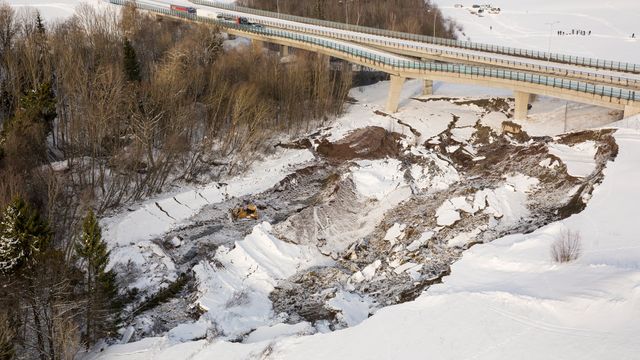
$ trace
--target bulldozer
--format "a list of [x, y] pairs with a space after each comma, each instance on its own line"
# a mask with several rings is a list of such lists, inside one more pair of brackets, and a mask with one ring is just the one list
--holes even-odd
[[257, 220], [259, 217], [256, 204], [249, 203], [245, 206], [236, 207], [232, 211], [232, 215], [234, 220], [245, 219], [250, 219]]

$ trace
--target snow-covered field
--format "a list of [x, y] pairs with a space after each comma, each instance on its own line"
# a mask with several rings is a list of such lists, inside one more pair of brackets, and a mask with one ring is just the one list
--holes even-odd
[[[459, 38], [478, 42], [545, 51], [567, 54], [635, 63], [640, 63], [640, 26], [636, 18], [640, 11], [640, 2], [635, 0], [609, 0], [605, 1], [587, 0], [525, 0], [494, 2], [476, 2], [468, 0], [435, 0], [442, 10], [444, 15], [452, 18], [462, 25], [464, 35]], [[499, 14], [484, 13], [482, 17], [469, 13], [472, 5], [487, 3], [502, 10]], [[591, 35], [571, 35], [572, 30], [591, 31]], [[558, 35], [557, 31], [564, 31], [565, 35]], [[460, 3], [464, 8], [454, 7]], [[635, 33], [635, 38], [630, 37]]]

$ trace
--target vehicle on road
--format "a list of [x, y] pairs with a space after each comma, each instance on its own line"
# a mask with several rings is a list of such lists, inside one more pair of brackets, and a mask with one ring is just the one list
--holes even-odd
[[244, 17], [237, 17], [235, 20], [236, 24], [245, 25], [250, 25], [250, 23], [248, 19]]
[[193, 7], [190, 7], [178, 5], [172, 5], [174, 4], [170, 5], [170, 9], [175, 11], [189, 14], [196, 15], [197, 15], [197, 9]]

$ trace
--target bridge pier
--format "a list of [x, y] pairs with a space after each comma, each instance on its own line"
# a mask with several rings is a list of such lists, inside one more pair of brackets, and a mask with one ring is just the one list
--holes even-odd
[[251, 39], [252, 47], [253, 45], [254, 50], [262, 50], [264, 46], [264, 42], [260, 40], [255, 39]]
[[285, 45], [281, 45], [280, 52], [281, 57], [285, 57], [289, 56], [289, 47]]
[[389, 93], [387, 101], [385, 110], [389, 113], [393, 113], [397, 112], [399, 104], [400, 95], [401, 93], [402, 87], [406, 79], [403, 77], [396, 75], [390, 75], [390, 82]]
[[514, 116], [515, 120], [527, 120], [528, 107], [530, 99], [530, 94], [525, 92], [519, 91], [514, 91], [515, 105], [515, 111]]
[[640, 106], [638, 107], [634, 107], [627, 105], [626, 105], [624, 109], [623, 119], [624, 118], [625, 118], [639, 114], [640, 114]]
[[423, 82], [423, 90], [422, 95], [432, 95], [433, 93], [433, 81], [428, 79], [424, 79]]

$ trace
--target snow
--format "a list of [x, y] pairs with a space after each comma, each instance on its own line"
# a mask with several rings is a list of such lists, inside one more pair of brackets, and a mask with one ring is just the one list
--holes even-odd
[[[307, 150], [300, 150], [284, 149], [253, 165], [249, 171], [241, 176], [225, 180], [219, 183], [214, 183], [204, 187], [176, 193], [172, 196], [163, 195], [163, 198], [148, 201], [143, 204], [138, 209], [104, 220], [102, 226], [106, 228], [105, 235], [115, 245], [127, 245], [144, 240], [148, 240], [165, 233], [179, 225], [183, 221], [198, 213], [200, 209], [206, 205], [219, 202], [229, 197], [246, 195], [263, 191], [271, 187], [290, 173], [295, 166], [302, 164], [314, 158], [313, 154]], [[149, 226], [138, 226], [143, 223]]]
[[[382, 309], [358, 326], [337, 332], [287, 340], [278, 343], [274, 350], [280, 359], [364, 358], [368, 359], [413, 358], [418, 354], [429, 358], [520, 359], [537, 359], [559, 356], [570, 359], [633, 358], [640, 350], [637, 334], [640, 330], [640, 249], [634, 224], [629, 222], [629, 213], [635, 211], [640, 200], [640, 192], [635, 184], [640, 177], [640, 132], [621, 129], [615, 136], [621, 148], [618, 158], [607, 166], [605, 179], [595, 192], [585, 211], [560, 222], [551, 224], [530, 234], [517, 234], [471, 248], [453, 266], [451, 275], [414, 301]], [[551, 243], [565, 229], [579, 230], [582, 235], [583, 255], [574, 263], [560, 265], [552, 262], [548, 253]]]
[[76, 0], [57, 0], [54, 2], [50, 2], [42, 0], [9, 0], [8, 4], [19, 12], [24, 11], [35, 10], [39, 11], [41, 15], [46, 22], [52, 22], [64, 20], [72, 16], [75, 12], [76, 7], [82, 3], [83, 3], [95, 6], [108, 6], [107, 3], [99, 0], [88, 0], [84, 1]]
[[384, 240], [389, 241], [392, 246], [394, 245], [397, 240], [401, 240], [404, 236], [404, 231], [407, 225], [403, 224], [394, 223], [392, 227], [388, 229], [385, 235]]
[[292, 336], [309, 335], [316, 332], [315, 328], [309, 323], [305, 321], [295, 324], [287, 324], [281, 323], [270, 326], [266, 326], [260, 327], [255, 330], [244, 339], [243, 343], [247, 344], [266, 341], [272, 341], [283, 337]]
[[203, 261], [194, 267], [200, 294], [198, 304], [207, 311], [203, 317], [216, 324], [218, 329], [228, 336], [233, 337], [241, 335], [261, 326], [273, 325], [277, 323], [277, 314], [273, 313], [272, 304], [268, 296], [279, 280], [287, 278], [304, 269], [315, 266], [333, 264], [332, 260], [322, 255], [315, 247], [285, 243], [271, 234], [272, 229], [270, 223], [264, 222], [253, 227], [253, 232], [240, 241], [236, 242], [233, 250], [222, 247], [218, 249], [213, 261]]
[[204, 322], [195, 322], [197, 323], [181, 324], [170, 330], [167, 335], [168, 339], [171, 341], [178, 343], [206, 337], [207, 331], [211, 324]]
[[367, 319], [370, 313], [371, 300], [362, 297], [357, 294], [346, 292], [341, 290], [337, 292], [335, 297], [328, 302], [329, 307], [339, 312], [338, 317], [340, 320], [349, 326], [354, 326]]
[[[464, 27], [463, 31], [471, 41], [544, 51], [548, 51], [567, 54], [636, 63], [640, 63], [639, 37], [636, 14], [640, 13], [640, 2], [633, 0], [590, 1], [576, 0], [523, 0], [493, 4], [501, 8], [501, 14], [487, 14], [482, 17], [470, 14], [468, 9], [474, 3], [457, 0], [435, 0], [434, 2], [442, 9], [444, 16], [451, 17]], [[561, 30], [570, 33], [573, 28], [592, 32], [591, 36], [573, 35], [558, 36], [556, 31]], [[454, 8], [457, 3], [463, 4], [466, 8]], [[631, 39], [631, 33], [636, 33], [636, 39]], [[559, 22], [550, 27], [549, 23]]]
[[594, 141], [587, 141], [574, 145], [568, 145], [553, 143], [549, 145], [549, 153], [556, 156], [561, 159], [563, 163], [567, 166], [567, 172], [574, 177], [588, 177], [596, 168], [595, 156], [597, 152], [597, 147]]
[[[561, 222], [551, 224], [530, 234], [517, 234], [473, 247], [465, 252], [461, 260], [453, 265], [451, 275], [413, 301], [381, 309], [369, 317], [370, 301], [339, 289], [330, 302], [341, 320], [353, 327], [328, 333], [320, 324], [314, 330], [305, 322], [285, 325], [272, 310], [267, 295], [278, 279], [328, 259], [312, 248], [283, 242], [274, 237], [267, 223], [256, 226], [250, 235], [236, 243], [234, 249], [220, 249], [212, 262], [203, 261], [197, 268], [201, 305], [209, 310], [203, 317], [220, 327], [226, 336], [216, 341], [193, 341], [175, 345], [166, 337], [145, 339], [136, 343], [108, 347], [101, 358], [159, 359], [175, 357], [240, 359], [259, 358], [267, 353], [278, 359], [360, 358], [375, 359], [427, 357], [432, 358], [549, 358], [560, 354], [569, 359], [607, 358], [632, 358], [640, 349], [636, 339], [640, 326], [640, 251], [634, 226], [628, 220], [640, 200], [640, 192], [635, 185], [640, 177], [640, 132], [633, 130], [621, 130], [615, 135], [621, 149], [618, 158], [608, 165], [604, 182], [596, 188], [585, 211]], [[535, 190], [539, 180], [517, 173], [505, 176], [503, 186], [449, 199], [442, 206], [455, 213], [484, 211], [496, 217], [515, 221], [527, 216], [526, 193]], [[409, 196], [408, 187], [400, 174], [401, 164], [394, 160], [357, 161], [344, 176], [351, 176], [359, 194], [379, 203], [369, 216], [373, 225], [383, 217], [383, 212]], [[374, 101], [357, 103], [330, 131], [337, 139], [347, 133], [347, 129], [379, 124], [412, 134], [390, 117], [369, 115], [379, 105]], [[578, 230], [582, 235], [584, 252], [576, 262], [562, 265], [553, 263], [549, 255], [550, 244], [565, 229]], [[445, 102], [430, 102], [426, 108], [421, 102], [407, 100], [412, 94], [405, 94], [406, 108], [397, 116], [411, 125], [419, 123], [419, 110], [430, 112], [436, 103], [440, 112], [455, 105]], [[353, 284], [380, 277], [381, 260], [375, 260], [348, 279]], [[406, 261], [393, 265], [393, 272], [415, 276], [423, 264]], [[449, 242], [448, 246], [463, 246], [474, 239], [477, 228], [460, 234]], [[362, 98], [373, 98], [384, 90], [386, 82], [362, 91]], [[385, 235], [388, 241], [402, 237], [402, 224], [393, 224]], [[417, 249], [434, 235], [435, 229], [426, 232], [406, 249]], [[637, 116], [617, 123], [637, 130], [640, 120]], [[368, 116], [358, 125], [353, 114], [359, 112]], [[438, 116], [434, 124], [425, 123], [430, 131], [440, 127]], [[412, 168], [410, 173], [425, 176], [424, 168]], [[247, 333], [240, 344], [226, 341]], [[360, 224], [354, 224], [355, 233], [366, 233]], [[426, 157], [419, 145], [411, 151]], [[454, 168], [444, 184], [456, 177]]]
[[351, 174], [357, 190], [362, 196], [374, 198], [380, 201], [384, 199], [395, 189], [404, 184], [402, 173], [399, 170], [401, 164], [399, 160], [395, 159], [386, 159], [382, 160], [361, 160], [356, 162], [358, 166], [353, 168]]
[[[273, 186], [296, 168], [315, 157], [309, 150], [301, 150], [283, 149], [253, 165], [247, 173], [227, 180], [223, 183], [214, 183], [201, 188], [187, 189], [170, 194], [164, 194], [159, 198], [146, 201], [133, 210], [121, 213], [101, 221], [105, 239], [111, 248], [111, 256], [109, 267], [126, 264], [130, 262], [142, 268], [144, 276], [140, 277], [135, 284], [129, 285], [141, 290], [174, 280], [177, 276], [173, 262], [160, 247], [152, 242], [153, 239], [179, 226], [196, 214], [205, 206], [219, 202], [229, 197], [261, 192]], [[174, 246], [180, 244], [172, 240]]]
[[434, 233], [433, 231], [426, 231], [421, 234], [420, 238], [414, 241], [410, 244], [407, 246], [407, 250], [410, 251], [414, 251], [420, 247], [433, 237]]

